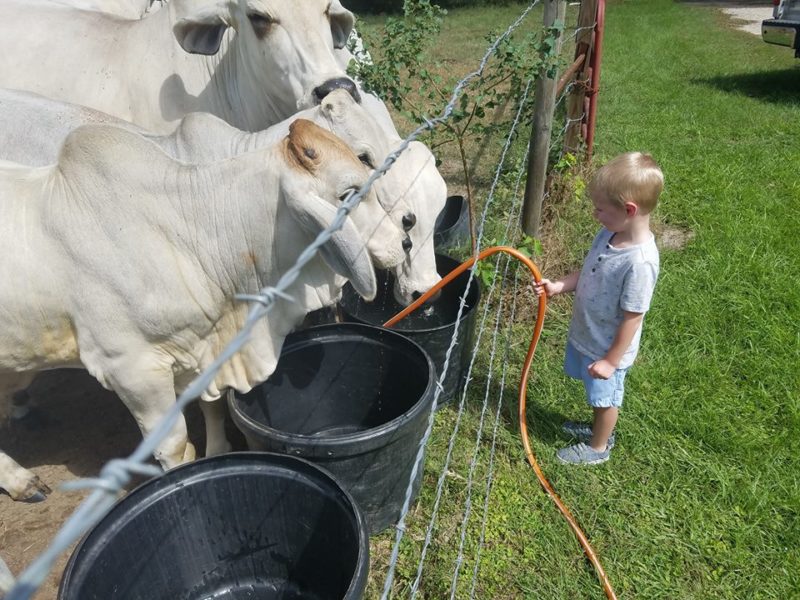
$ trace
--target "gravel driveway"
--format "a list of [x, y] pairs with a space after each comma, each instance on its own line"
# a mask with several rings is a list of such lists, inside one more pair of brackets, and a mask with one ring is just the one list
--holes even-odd
[[765, 5], [763, 6], [729, 7], [722, 8], [723, 12], [731, 17], [734, 21], [737, 28], [752, 34], [760, 36], [761, 32], [761, 21], [772, 17], [772, 5]]

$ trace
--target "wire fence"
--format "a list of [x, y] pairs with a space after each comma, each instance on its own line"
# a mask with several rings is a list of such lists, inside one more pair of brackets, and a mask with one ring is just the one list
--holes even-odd
[[[542, 0], [534, 0], [487, 49], [476, 69], [459, 80], [442, 112], [413, 130], [369, 177], [363, 187], [349, 196], [340, 206], [333, 222], [300, 255], [274, 286], [267, 286], [255, 294], [241, 294], [238, 299], [252, 304], [243, 327], [208, 368], [190, 383], [158, 425], [127, 458], [108, 461], [96, 478], [79, 479], [63, 486], [68, 489], [90, 489], [91, 493], [65, 522], [48, 547], [17, 577], [5, 600], [26, 600], [31, 598], [47, 577], [59, 556], [102, 519], [134, 476], [155, 477], [163, 471], [148, 462], [158, 445], [167, 435], [184, 409], [211, 385], [221, 367], [246, 344], [255, 325], [280, 302], [294, 302], [287, 290], [301, 276], [303, 268], [342, 225], [349, 214], [367, 194], [377, 179], [387, 172], [412, 141], [449, 119], [466, 87], [481, 76], [500, 43], [517, 29]], [[512, 336], [511, 328], [517, 311], [518, 279], [515, 275], [516, 265], [507, 256], [496, 260], [492, 282], [486, 294], [480, 323], [442, 469], [438, 479], [430, 518], [410, 589], [410, 598], [417, 598], [423, 578], [426, 558], [442, 503], [442, 492], [468, 398], [469, 387], [487, 329], [491, 329], [488, 353], [488, 368], [479, 421], [468, 466], [467, 485], [459, 531], [459, 540], [450, 589], [450, 598], [456, 597], [468, 546], [476, 548], [473, 568], [468, 584], [470, 598], [476, 597], [497, 445]], [[512, 145], [529, 116], [524, 111], [532, 83], [530, 79], [517, 107], [477, 224], [475, 258], [486, 241], [484, 231], [502, 175], [511, 173], [515, 179], [511, 204], [503, 235], [504, 239], [519, 239], [519, 220], [522, 204], [521, 190], [526, 159], [517, 162], [516, 170], [506, 165]], [[412, 502], [414, 480], [422, 467], [453, 350], [458, 342], [459, 328], [456, 327], [445, 356], [428, 418], [426, 430], [419, 444], [415, 463], [410, 475], [383, 586], [382, 600], [391, 597], [409, 510]], [[556, 153], [572, 123], [586, 116], [565, 117], [564, 125], [551, 139], [550, 150]], [[468, 526], [475, 511], [479, 511], [478, 541], [474, 544], [467, 544]], [[479, 470], [480, 449], [486, 438], [485, 429], [491, 430], [488, 464]], [[456, 323], [460, 322], [465, 307], [467, 291], [476, 275], [477, 262], [470, 270], [469, 281], [460, 300]], [[491, 388], [498, 352], [503, 355], [499, 394]], [[573, 83], [565, 86], [556, 103], [557, 110], [573, 90]], [[482, 471], [485, 479], [482, 491], [473, 491]], [[10, 580], [8, 571], [0, 559], [0, 577]], [[501, 287], [508, 280], [515, 282], [511, 293]], [[490, 308], [494, 308], [493, 324], [489, 324]], [[571, 37], [575, 38], [582, 28], [576, 28]]]

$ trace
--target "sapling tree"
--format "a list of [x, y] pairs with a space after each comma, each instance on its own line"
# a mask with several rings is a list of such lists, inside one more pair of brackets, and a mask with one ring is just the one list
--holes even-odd
[[[350, 74], [360, 80], [365, 89], [380, 97], [411, 122], [421, 124], [434, 115], [440, 114], [451, 97], [455, 85], [466, 73], [451, 73], [431, 56], [439, 36], [446, 11], [427, 0], [404, 0], [403, 17], [388, 17], [381, 29], [372, 33], [362, 31], [364, 46], [375, 60], [350, 63]], [[478, 167], [487, 141], [499, 133], [507, 131], [516, 112], [507, 108], [517, 106], [529, 82], [535, 77], [547, 56], [548, 35], [529, 33], [506, 38], [498, 45], [481, 76], [473, 79], [464, 89], [449, 119], [427, 135], [425, 140], [433, 150], [443, 146], [455, 146], [470, 207], [473, 247], [475, 243], [473, 204], [474, 172]], [[497, 31], [486, 36], [487, 48], [497, 37]], [[527, 122], [530, 118], [530, 106], [522, 109]], [[532, 96], [526, 100], [532, 105]]]

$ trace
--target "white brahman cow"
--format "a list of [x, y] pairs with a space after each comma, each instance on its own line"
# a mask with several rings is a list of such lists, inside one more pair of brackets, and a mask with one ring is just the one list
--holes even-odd
[[[414, 142], [409, 148], [406, 171], [411, 174], [407, 179], [408, 197], [414, 198], [412, 205], [419, 224], [409, 232], [414, 247], [403, 264], [396, 268], [393, 292], [395, 299], [405, 306], [429, 289], [441, 279], [436, 269], [434, 247], [434, 235], [436, 219], [445, 206], [447, 195], [447, 186], [436, 166], [435, 158], [426, 145]], [[401, 138], [385, 104], [379, 97], [362, 89], [356, 81], [359, 98], [364, 108], [384, 131], [395, 146]], [[346, 70], [351, 61], [372, 64], [372, 59], [359, 34], [353, 28], [345, 47], [334, 51], [340, 65]]]
[[[363, 93], [363, 106], [356, 103], [345, 90], [336, 90], [327, 96], [321, 105], [308, 109], [264, 131], [253, 133], [243, 132], [208, 114], [194, 113], [184, 118], [173, 133], [163, 136], [149, 134], [140, 128], [96, 110], [42, 97], [33, 93], [0, 89], [0, 158], [32, 166], [54, 164], [63, 141], [72, 130], [84, 124], [107, 123], [137, 131], [157, 143], [173, 157], [190, 162], [219, 159], [271, 144], [286, 135], [290, 123], [295, 118], [308, 119], [331, 131], [343, 140], [369, 168], [376, 168], [401, 141], [386, 111], [390, 126], [374, 117], [378, 109], [368, 110], [374, 101], [386, 110], [374, 96]], [[436, 270], [433, 237], [436, 217], [443, 208], [447, 192], [445, 182], [436, 168], [434, 157], [424, 144], [414, 141], [384, 176], [377, 180], [374, 187], [378, 200], [396, 224], [407, 230], [412, 246], [403, 263], [395, 268], [394, 297], [405, 306], [440, 280]]]
[[[234, 299], [237, 293], [252, 293], [276, 282], [317, 234], [331, 223], [340, 199], [366, 181], [369, 171], [339, 139], [307, 120], [296, 120], [286, 137], [268, 147], [221, 160], [194, 164], [177, 161], [142, 135], [109, 125], [86, 125], [68, 135], [55, 166], [32, 168], [6, 162], [0, 165], [0, 257], [0, 371], [23, 378], [40, 369], [81, 366], [122, 399], [145, 435], [152, 430], [190, 380], [209, 365], [243, 325], [250, 306]], [[391, 223], [373, 195], [369, 193], [287, 291], [296, 302], [282, 302], [257, 324], [248, 344], [226, 364], [203, 395], [202, 405], [219, 397], [225, 388], [246, 391], [272, 374], [285, 336], [311, 311], [336, 302], [346, 278], [365, 299], [376, 294], [374, 267], [390, 268], [404, 260], [404, 233]], [[0, 452], [0, 484], [15, 500], [41, 496], [46, 490], [34, 475]], [[185, 422], [181, 418], [154, 454], [165, 468], [193, 459], [196, 452], [187, 437]]]
[[336, 0], [172, 0], [162, 9], [139, 20], [127, 20], [107, 14], [39, 0], [3, 0], [0, 4], [0, 86], [31, 91], [50, 97], [88, 106], [139, 125], [155, 133], [169, 133], [184, 114], [196, 111], [209, 112], [242, 129], [252, 131], [266, 128], [319, 101], [334, 88], [343, 87], [355, 95], [357, 90], [332, 52], [344, 45], [353, 25], [353, 15]]

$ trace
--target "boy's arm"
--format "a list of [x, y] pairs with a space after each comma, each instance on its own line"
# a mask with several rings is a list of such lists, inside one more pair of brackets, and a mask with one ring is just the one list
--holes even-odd
[[554, 281], [547, 279], [542, 279], [540, 283], [535, 284], [535, 290], [538, 296], [545, 292], [548, 297], [564, 293], [572, 292], [576, 289], [578, 280], [580, 275], [580, 271], [574, 271], [560, 280]]
[[624, 354], [630, 345], [635, 335], [643, 320], [644, 313], [636, 313], [627, 311], [623, 311], [623, 318], [621, 322], [611, 346], [604, 357], [590, 364], [588, 368], [589, 373], [593, 378], [602, 379], [608, 379], [614, 372], [617, 368]]

